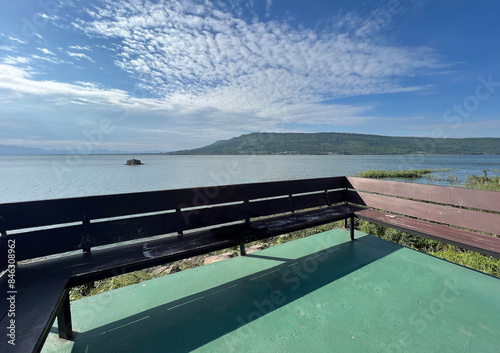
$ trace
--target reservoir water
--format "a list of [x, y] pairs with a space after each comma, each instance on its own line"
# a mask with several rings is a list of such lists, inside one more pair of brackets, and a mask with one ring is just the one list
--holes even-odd
[[414, 179], [410, 182], [431, 183], [445, 185], [459, 185], [465, 181], [468, 175], [484, 175], [483, 170], [487, 170], [488, 176], [500, 176], [500, 155], [476, 156], [452, 155], [414, 155], [366, 156], [328, 155], [318, 156], [304, 155], [242, 156], [184, 156], [150, 155], [135, 156], [145, 164], [140, 166], [126, 166], [124, 162], [132, 156], [116, 155], [57, 155], [35, 156], [14, 156], [0, 155], [0, 203], [96, 195], [160, 190], [201, 186], [232, 184], [253, 182], [351, 175], [367, 170], [445, 169], [435, 173], [433, 178]]

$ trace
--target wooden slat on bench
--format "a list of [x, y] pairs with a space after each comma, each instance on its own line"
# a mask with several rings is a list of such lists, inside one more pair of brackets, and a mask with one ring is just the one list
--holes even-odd
[[348, 200], [354, 203], [364, 205], [378, 209], [433, 221], [488, 233], [495, 234], [500, 234], [499, 214], [481, 212], [453, 207], [427, 203], [368, 193], [350, 191], [348, 194]]
[[83, 220], [83, 201], [80, 197], [73, 199], [64, 199], [41, 201], [25, 202], [0, 204], [0, 230], [11, 230], [36, 227], [48, 225], [61, 224], [75, 222]]
[[[276, 214], [290, 212], [294, 209], [300, 209], [327, 205], [328, 200], [332, 203], [343, 201], [343, 190], [338, 191], [332, 191], [327, 194], [323, 192], [292, 197], [292, 201], [287, 197], [227, 205], [221, 205], [191, 210], [127, 218], [44, 230], [33, 231], [8, 236], [16, 241], [17, 255], [17, 260], [23, 260], [92, 247], [139, 239], [227, 223]], [[36, 242], [37, 246], [33, 246]]]
[[87, 220], [161, 211], [179, 208], [185, 208], [219, 204], [279, 196], [293, 194], [345, 188], [345, 177], [336, 177], [334, 178], [324, 178], [276, 182], [258, 183], [185, 189], [152, 192], [112, 195], [89, 197], [85, 199], [85, 204]]
[[251, 225], [257, 229], [263, 227], [273, 236], [282, 234], [307, 228], [314, 226], [336, 221], [354, 216], [354, 212], [362, 208], [351, 205], [342, 204], [338, 205], [314, 210], [300, 212], [293, 215], [289, 215], [274, 217], [267, 219], [253, 221]]
[[172, 209], [201, 206], [210, 204], [214, 205], [224, 203], [235, 202], [246, 199], [250, 200], [276, 196], [336, 189], [345, 187], [345, 177], [336, 177], [334, 178], [323, 178], [274, 182], [219, 186], [160, 191], [86, 197], [0, 204], [0, 230], [12, 230], [75, 222], [92, 219], [96, 219], [162, 211]]
[[291, 202], [287, 197], [236, 204], [215, 206], [184, 211], [177, 213], [169, 213], [94, 223], [88, 224], [88, 234], [92, 246], [97, 246], [160, 235], [180, 231], [185, 231], [255, 218], [289, 212], [295, 209], [301, 209], [326, 206], [328, 202], [327, 198], [332, 202], [340, 202], [343, 198], [344, 192], [339, 190], [327, 194], [323, 192], [307, 195], [294, 196]]
[[[9, 337], [5, 334], [0, 335], [0, 352], [31, 352], [37, 349], [41, 349], [38, 337], [47, 335], [50, 328], [47, 323], [52, 322], [56, 315], [55, 311], [59, 302], [60, 297], [66, 286], [68, 278], [57, 274], [32, 268], [25, 269], [20, 266], [16, 272], [16, 282], [24, 284], [23, 288], [15, 286], [18, 291], [16, 298], [16, 345], [13, 346], [8, 343]], [[8, 315], [0, 320], [0, 327], [6, 328], [10, 319]], [[1, 288], [6, 288], [3, 283], [5, 275], [0, 280]]]
[[492, 236], [481, 234], [442, 225], [414, 219], [398, 215], [391, 214], [371, 209], [365, 209], [354, 213], [361, 219], [399, 230], [412, 233], [418, 235], [438, 241], [443, 242], [493, 257], [500, 258], [500, 239]]
[[72, 226], [36, 231], [32, 231], [28, 233], [23, 233], [10, 235], [6, 238], [15, 240], [16, 248], [16, 260], [20, 261], [70, 251], [78, 250], [83, 248], [84, 244], [82, 243], [83, 227], [82, 225], [75, 225], [77, 226]]
[[383, 194], [428, 201], [450, 205], [500, 212], [499, 192], [452, 187], [428, 185], [414, 183], [390, 181], [353, 177], [347, 177], [348, 183], [348, 187], [356, 189], [358, 191], [364, 191]]

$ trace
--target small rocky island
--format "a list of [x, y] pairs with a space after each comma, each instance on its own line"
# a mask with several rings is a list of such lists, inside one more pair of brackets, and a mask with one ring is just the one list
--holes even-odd
[[140, 161], [142, 160], [135, 159], [135, 157], [131, 158], [133, 159], [127, 160], [126, 166], [127, 165], [142, 165], [144, 164]]

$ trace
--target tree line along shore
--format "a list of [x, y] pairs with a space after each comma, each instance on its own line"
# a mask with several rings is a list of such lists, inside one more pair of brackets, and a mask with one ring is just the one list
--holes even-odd
[[441, 138], [407, 137], [373, 135], [348, 133], [322, 132], [324, 133], [254, 133], [246, 134], [226, 140], [221, 140], [209, 145], [200, 148], [171, 152], [167, 153], [173, 155], [304, 155], [382, 155], [415, 154], [476, 155], [489, 155], [500, 154], [500, 138]]

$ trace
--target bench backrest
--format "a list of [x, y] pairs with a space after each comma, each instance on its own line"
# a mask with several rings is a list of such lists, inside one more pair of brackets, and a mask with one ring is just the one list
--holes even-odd
[[[346, 177], [326, 178], [207, 187], [136, 193], [0, 204], [0, 231], [3, 235], [0, 239], [0, 251], [6, 251], [7, 239], [16, 241], [16, 261], [30, 259], [77, 250], [89, 250], [93, 247], [161, 235], [186, 231], [236, 222], [245, 222], [252, 218], [273, 215], [344, 202], [346, 182]], [[0, 257], [0, 267], [6, 268], [6, 257]]]
[[[13, 203], [0, 204], [0, 252], [6, 254], [9, 239], [15, 241], [16, 261], [25, 260], [77, 250], [87, 251], [94, 247], [155, 236], [185, 232], [207, 227], [217, 227], [237, 222], [245, 222], [257, 217], [270, 216], [340, 203], [348, 202], [385, 211], [495, 235], [500, 234], [500, 202], [498, 192], [349, 177], [334, 177], [313, 179], [193, 188], [172, 190]], [[3, 255], [0, 259], [0, 269], [7, 267], [7, 257]]]
[[500, 234], [500, 196], [500, 192], [460, 188], [391, 181], [376, 180], [356, 177], [348, 177], [348, 201], [355, 204], [364, 205], [376, 209], [448, 225], [495, 235]]

